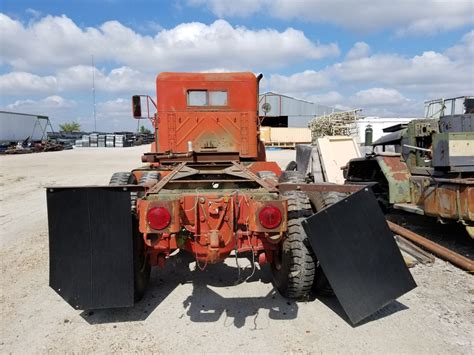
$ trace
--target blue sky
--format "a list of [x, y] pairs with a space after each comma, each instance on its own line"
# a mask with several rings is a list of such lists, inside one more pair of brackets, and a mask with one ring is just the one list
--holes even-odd
[[416, 117], [422, 115], [424, 99], [474, 94], [474, 2], [470, 0], [377, 1], [355, 0], [244, 0], [238, 1], [208, 0], [154, 1], [47, 1], [4, 1], [0, 2], [0, 76], [1, 110], [49, 114], [54, 124], [74, 120], [79, 121], [85, 130], [93, 127], [91, 89], [92, 76], [91, 55], [95, 60], [98, 130], [135, 129], [137, 124], [130, 117], [130, 95], [137, 93], [154, 94], [154, 78], [159, 71], [234, 71], [247, 70], [264, 73], [263, 90], [271, 90], [341, 108], [362, 107], [364, 115]]

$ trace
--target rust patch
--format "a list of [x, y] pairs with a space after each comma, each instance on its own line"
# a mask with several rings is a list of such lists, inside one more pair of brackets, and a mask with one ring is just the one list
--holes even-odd
[[404, 173], [403, 173], [397, 172], [399, 173], [394, 173], [392, 176], [394, 180], [403, 181], [404, 181], [408, 178], [408, 174]]

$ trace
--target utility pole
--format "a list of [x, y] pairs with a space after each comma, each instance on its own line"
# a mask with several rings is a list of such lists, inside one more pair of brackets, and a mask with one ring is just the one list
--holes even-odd
[[93, 108], [94, 126], [94, 132], [97, 132], [96, 119], [96, 107], [95, 88], [95, 70], [94, 57], [92, 54], [92, 88], [93, 104]]

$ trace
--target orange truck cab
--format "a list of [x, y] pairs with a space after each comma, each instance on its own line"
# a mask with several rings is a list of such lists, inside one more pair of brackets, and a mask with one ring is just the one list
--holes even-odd
[[194, 160], [210, 159], [250, 161], [265, 160], [265, 152], [263, 143], [259, 140], [258, 94], [258, 83], [261, 77], [249, 72], [237, 73], [173, 73], [165, 72], [158, 75], [156, 80], [157, 100], [157, 113], [155, 117], [155, 130], [156, 140], [152, 147], [152, 154], [148, 154], [144, 161], [153, 162], [160, 160], [160, 155], [173, 154], [174, 158], [193, 160], [190, 156], [192, 151]]

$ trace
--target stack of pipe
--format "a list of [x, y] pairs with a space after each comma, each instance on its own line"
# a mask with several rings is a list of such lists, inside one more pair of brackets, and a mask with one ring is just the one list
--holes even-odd
[[308, 127], [310, 128], [313, 142], [315, 142], [317, 138], [327, 136], [351, 136], [355, 126], [355, 122], [362, 117], [358, 115], [359, 109], [341, 112], [334, 112], [330, 114], [316, 117], [309, 122]]

